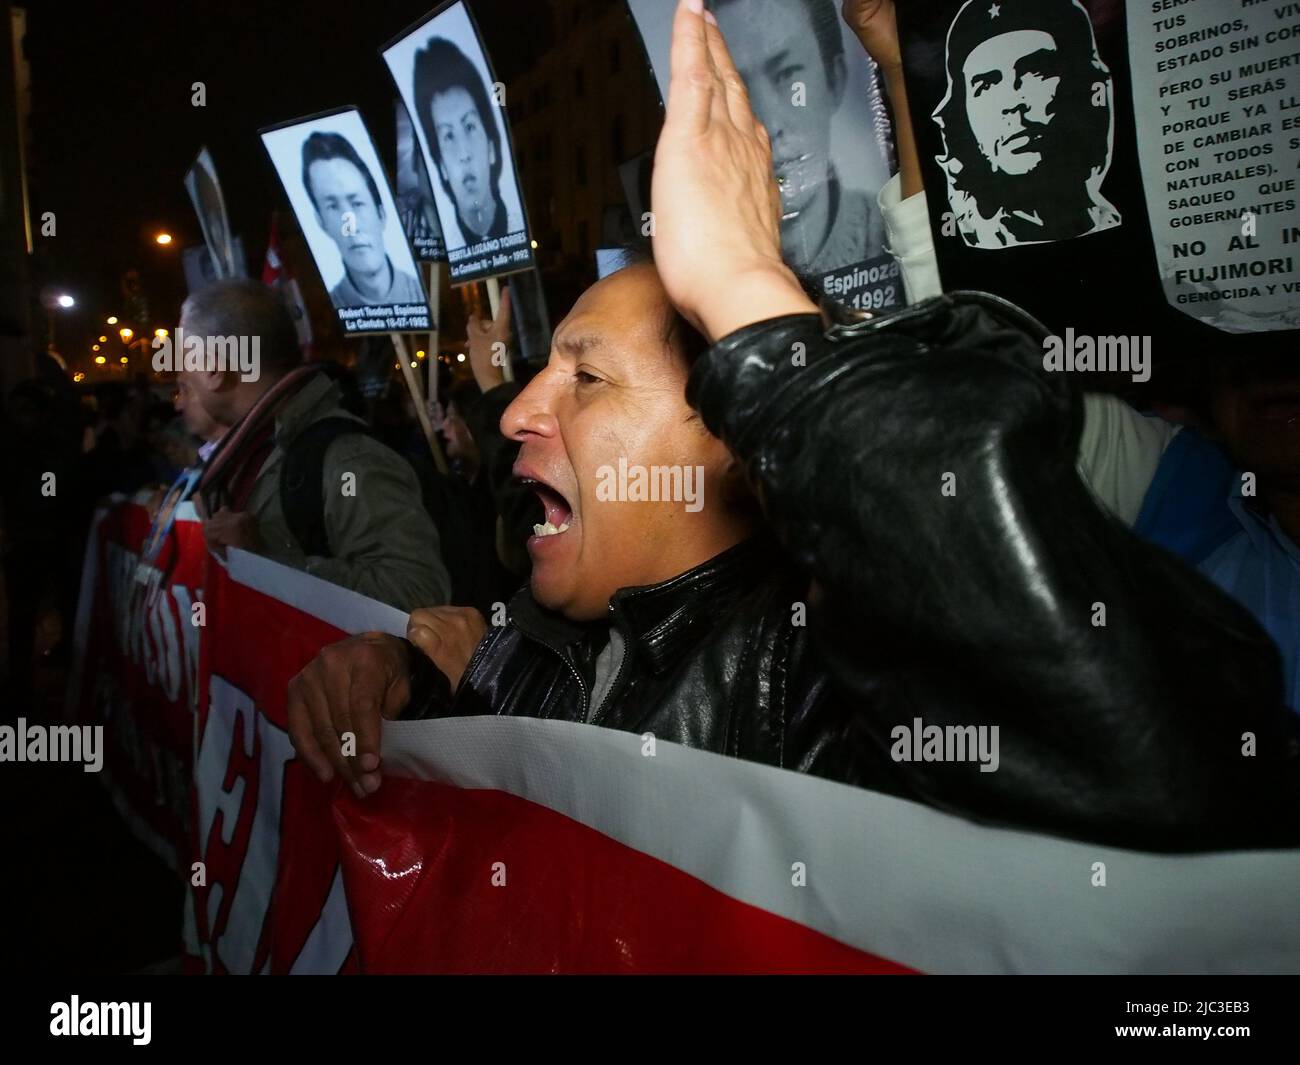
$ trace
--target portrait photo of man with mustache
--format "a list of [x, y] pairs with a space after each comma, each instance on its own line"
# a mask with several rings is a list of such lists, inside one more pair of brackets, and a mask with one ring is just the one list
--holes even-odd
[[947, 33], [947, 92], [932, 116], [942, 132], [945, 152], [936, 160], [944, 171], [957, 231], [969, 247], [992, 249], [1067, 239], [1107, 230], [1121, 224], [1121, 215], [1100, 191], [1111, 162], [1114, 130], [1112, 78], [1099, 55], [1088, 14], [1075, 0], [970, 0], [958, 13]]

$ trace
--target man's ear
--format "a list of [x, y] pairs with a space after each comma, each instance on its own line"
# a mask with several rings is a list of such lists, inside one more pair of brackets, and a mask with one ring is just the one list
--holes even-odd
[[727, 508], [734, 511], [757, 514], [761, 513], [758, 502], [745, 475], [743, 467], [728, 451], [719, 482], [720, 496]]

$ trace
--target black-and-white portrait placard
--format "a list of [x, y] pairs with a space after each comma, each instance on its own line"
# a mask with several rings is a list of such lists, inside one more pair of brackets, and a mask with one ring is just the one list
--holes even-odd
[[401, 100], [395, 100], [396, 147], [395, 194], [403, 228], [417, 257], [424, 261], [446, 261], [446, 251], [432, 191], [419, 146], [407, 111]]
[[197, 214], [204, 241], [211, 255], [216, 278], [244, 276], [246, 272], [241, 261], [237, 261], [235, 245], [221, 188], [213, 160], [208, 148], [204, 145], [184, 177], [184, 184]]
[[496, 82], [474, 23], [462, 0], [458, 0], [437, 10], [382, 49], [382, 55], [410, 116], [430, 181], [445, 243], [452, 283], [461, 283], [529, 269], [534, 261], [506, 114], [503, 85]]
[[931, 116], [941, 131], [945, 151], [938, 161], [946, 176], [948, 200], [958, 233], [969, 247], [992, 249], [1063, 240], [1105, 231], [1121, 224], [1121, 216], [1101, 191], [1111, 164], [1114, 135], [1114, 93], [1110, 71], [1100, 58], [1089, 15], [1076, 0], [967, 0], [948, 28], [945, 55], [948, 91]]
[[[769, 133], [783, 206], [782, 247], [787, 264], [812, 287], [844, 305], [872, 311], [905, 302], [897, 263], [884, 252], [884, 227], [875, 198], [890, 174], [889, 124], [870, 58], [840, 17], [838, 0], [708, 0], [750, 96], [753, 109]], [[669, 53], [675, 0], [627, 0], [664, 100], [667, 96], [670, 73]]]
[[354, 107], [294, 121], [260, 132], [344, 329], [349, 334], [426, 331], [430, 328], [430, 312], [410, 246], [403, 231], [394, 197], [364, 121]]

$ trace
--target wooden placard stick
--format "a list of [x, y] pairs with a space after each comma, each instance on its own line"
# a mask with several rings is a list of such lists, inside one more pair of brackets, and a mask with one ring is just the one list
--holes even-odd
[[403, 335], [398, 333], [390, 334], [406, 384], [414, 402], [418, 419], [437, 468], [439, 472], [445, 474], [449, 472], [447, 462], [433, 429], [418, 378], [411, 364], [411, 359]]
[[429, 335], [427, 351], [428, 373], [428, 394], [431, 405], [437, 403], [439, 398], [438, 386], [439, 368], [439, 332], [440, 292], [442, 273], [441, 263], [431, 261], [427, 266], [427, 290], [431, 315], [432, 330]]

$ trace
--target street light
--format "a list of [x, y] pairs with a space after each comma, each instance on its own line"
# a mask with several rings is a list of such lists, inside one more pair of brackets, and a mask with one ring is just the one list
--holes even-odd
[[155, 236], [155, 242], [160, 245], [165, 246], [171, 244], [173, 239], [169, 233], [165, 232], [161, 232]]
[[119, 330], [119, 335], [124, 343], [129, 341], [134, 335], [133, 330], [128, 327], [124, 327]]
[[168, 330], [160, 327], [155, 330], [155, 337], [165, 338], [169, 335]]
[[119, 319], [115, 316], [110, 316], [106, 319], [106, 323], [111, 326], [117, 324]]
[[107, 361], [105, 356], [101, 354], [95, 357], [94, 362], [98, 365], [104, 365]]
[[75, 299], [71, 296], [67, 294], [62, 294], [57, 297], [57, 302], [59, 306], [66, 309], [75, 306]]
[[92, 346], [92, 351], [98, 351], [100, 350], [100, 346], [99, 344], [95, 344], [93, 345]]

